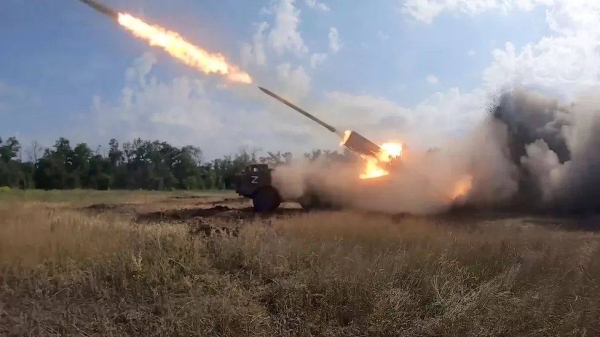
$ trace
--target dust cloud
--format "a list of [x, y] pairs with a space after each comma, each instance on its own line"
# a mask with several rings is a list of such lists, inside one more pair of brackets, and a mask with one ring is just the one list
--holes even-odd
[[[285, 199], [296, 199], [311, 191], [316, 192], [321, 198], [342, 206], [380, 212], [426, 214], [440, 213], [458, 207], [496, 208], [568, 213], [595, 212], [600, 209], [600, 96], [593, 92], [581, 97], [572, 104], [560, 104], [558, 100], [539, 93], [516, 89], [505, 93], [491, 104], [488, 115], [466, 135], [447, 139], [445, 148], [432, 152], [403, 154], [403, 162], [385, 177], [367, 180], [358, 179], [358, 175], [364, 167], [364, 162], [360, 160], [344, 163], [321, 160], [296, 162], [275, 169], [272, 181]], [[472, 177], [472, 187], [467, 194], [456, 199], [451, 196], [459, 181], [466, 176]]]

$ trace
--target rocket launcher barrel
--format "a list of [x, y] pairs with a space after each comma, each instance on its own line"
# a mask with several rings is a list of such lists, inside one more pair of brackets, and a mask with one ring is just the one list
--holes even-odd
[[346, 131], [346, 133], [342, 144], [351, 150], [358, 153], [369, 156], [373, 157], [378, 158], [378, 153], [381, 153], [381, 148], [376, 144], [366, 138], [358, 133], [353, 131]]
[[274, 93], [260, 86], [259, 89], [295, 110], [326, 128], [330, 131], [335, 133], [343, 137], [342, 144], [351, 150], [357, 153], [378, 159], [378, 155], [381, 151], [381, 148], [376, 144], [359, 134], [353, 131], [346, 131], [345, 134], [340, 132], [330, 125], [322, 121], [311, 114], [291, 103]]

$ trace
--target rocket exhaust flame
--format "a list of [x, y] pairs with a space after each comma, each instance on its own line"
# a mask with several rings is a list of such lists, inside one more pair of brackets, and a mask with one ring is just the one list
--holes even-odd
[[182, 61], [186, 64], [204, 73], [218, 73], [226, 76], [229, 80], [248, 84], [252, 83], [251, 77], [246, 73], [229, 64], [221, 54], [211, 54], [187, 41], [176, 32], [169, 31], [159, 26], [148, 24], [139, 19], [128, 14], [118, 13], [118, 23], [130, 31], [137, 37], [144, 39], [152, 46], [157, 46], [161, 47], [172, 56]]
[[380, 164], [388, 164], [393, 160], [398, 158], [402, 156], [403, 147], [401, 143], [389, 142], [381, 145], [379, 151], [375, 157], [365, 157], [366, 165], [363, 173], [359, 175], [359, 179], [369, 179], [376, 178], [389, 175], [389, 172]]
[[214, 73], [226, 76], [230, 81], [248, 84], [252, 84], [252, 79], [249, 74], [228, 63], [224, 57], [220, 54], [212, 54], [189, 42], [177, 33], [156, 25], [151, 25], [132, 15], [115, 11], [99, 3], [92, 0], [79, 0], [102, 14], [114, 19], [123, 27], [133, 33], [134, 36], [146, 40], [150, 46], [157, 46], [163, 48], [167, 53], [193, 68], [206, 74], [210, 74]]
[[[402, 154], [403, 147], [401, 143], [389, 142], [379, 146], [369, 141], [351, 130], [346, 130], [339, 146], [345, 146], [355, 150], [360, 153], [362, 153], [361, 157], [367, 162], [363, 173], [359, 175], [359, 179], [367, 179], [376, 178], [388, 175], [390, 173], [380, 165], [382, 164], [386, 164], [401, 156]], [[356, 141], [355, 139], [359, 139], [361, 141]]]
[[471, 175], [467, 175], [465, 176], [464, 176], [455, 184], [454, 189], [451, 194], [451, 199], [454, 200], [465, 196], [469, 193], [472, 188], [472, 182], [473, 178]]

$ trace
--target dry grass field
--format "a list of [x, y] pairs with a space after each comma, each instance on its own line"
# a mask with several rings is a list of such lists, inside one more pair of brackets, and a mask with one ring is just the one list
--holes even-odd
[[[0, 193], [0, 335], [155, 336], [596, 336], [600, 334], [600, 236], [594, 232], [560, 228], [558, 220], [543, 223], [522, 218], [461, 219], [398, 217], [345, 211], [308, 213], [286, 208], [270, 216], [256, 216], [246, 209], [248, 203], [228, 194], [124, 192], [12, 192]], [[212, 231], [208, 224], [235, 230]]]

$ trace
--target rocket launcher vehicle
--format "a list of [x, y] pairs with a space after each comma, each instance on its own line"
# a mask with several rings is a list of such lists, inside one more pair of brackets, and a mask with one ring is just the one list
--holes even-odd
[[349, 131], [341, 132], [334, 127], [317, 118], [311, 114], [293, 104], [265, 88], [259, 87], [260, 90], [300, 113], [329, 130], [329, 131], [337, 134], [343, 139], [341, 144], [358, 154], [366, 156], [374, 157], [375, 159], [379, 159], [378, 155], [382, 150], [380, 146], [369, 140], [355, 131]]

